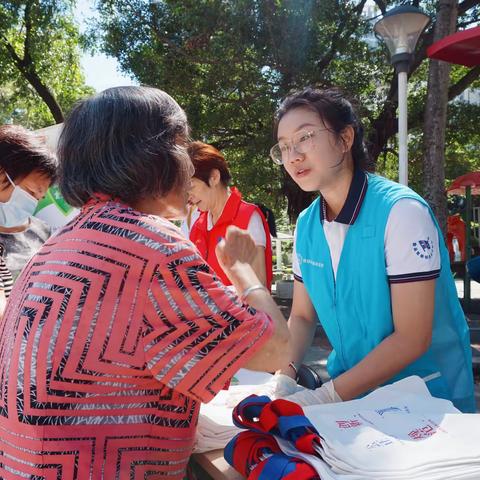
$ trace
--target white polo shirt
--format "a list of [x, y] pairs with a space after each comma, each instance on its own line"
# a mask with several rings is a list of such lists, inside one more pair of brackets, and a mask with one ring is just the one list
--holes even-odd
[[[384, 239], [387, 273], [390, 283], [401, 283], [433, 279], [439, 276], [441, 263], [438, 232], [427, 208], [415, 199], [400, 199], [392, 208], [386, 226]], [[337, 271], [345, 239], [351, 224], [353, 224], [360, 210], [366, 190], [367, 182], [366, 174], [360, 171], [355, 173], [346, 202], [340, 213], [334, 221], [325, 220], [326, 205], [322, 198], [322, 219], [325, 236], [330, 250], [333, 272], [335, 276]], [[296, 280], [303, 281], [296, 252], [296, 229], [293, 253], [293, 272]]]

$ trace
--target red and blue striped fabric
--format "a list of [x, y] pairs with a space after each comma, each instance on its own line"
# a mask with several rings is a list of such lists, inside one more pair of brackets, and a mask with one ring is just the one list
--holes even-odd
[[274, 435], [293, 443], [299, 451], [315, 454], [314, 445], [320, 443], [319, 435], [298, 404], [282, 399], [272, 401], [266, 396], [251, 395], [238, 404], [233, 411], [232, 416], [235, 426], [248, 430], [238, 434], [235, 438], [231, 440], [225, 449], [224, 456], [227, 462], [240, 473], [250, 480], [314, 480], [319, 478], [316, 470], [302, 459], [288, 456], [282, 453]]

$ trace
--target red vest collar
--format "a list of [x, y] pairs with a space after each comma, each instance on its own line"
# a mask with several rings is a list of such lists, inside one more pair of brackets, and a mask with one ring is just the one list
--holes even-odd
[[235, 187], [231, 187], [230, 191], [230, 195], [219, 218], [215, 224], [215, 228], [217, 225], [218, 227], [225, 223], [231, 224], [234, 219], [236, 218], [242, 197], [241, 192]]

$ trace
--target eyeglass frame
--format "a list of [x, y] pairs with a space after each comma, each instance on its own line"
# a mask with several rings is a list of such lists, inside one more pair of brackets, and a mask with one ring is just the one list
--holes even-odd
[[[331, 128], [323, 128], [319, 127], [314, 129], [296, 132], [294, 136], [298, 135], [304, 132], [310, 135], [310, 139], [313, 139], [317, 133], [324, 131], [331, 131]], [[279, 145], [281, 142], [277, 142], [276, 144], [272, 146], [269, 152], [269, 155], [273, 162], [278, 165], [283, 165], [285, 161], [277, 161], [272, 152], [277, 146], [281, 152]], [[288, 142], [283, 142], [287, 145], [291, 145], [288, 151], [289, 156], [292, 150], [292, 146], [295, 152], [302, 155], [308, 152], [302, 152], [297, 149], [293, 143], [292, 137]]]

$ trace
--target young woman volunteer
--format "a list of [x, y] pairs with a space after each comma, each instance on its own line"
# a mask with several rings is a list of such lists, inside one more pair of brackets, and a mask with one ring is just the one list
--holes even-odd
[[332, 380], [313, 392], [307, 392], [308, 401], [314, 403], [354, 399], [379, 386], [412, 375], [423, 377], [432, 395], [452, 400], [462, 412], [475, 412], [469, 330], [459, 302], [450, 269], [448, 252], [433, 214], [426, 201], [408, 188], [364, 171], [366, 157], [362, 127], [350, 103], [339, 91], [308, 88], [286, 98], [277, 111], [275, 125], [278, 142], [270, 151], [275, 163], [282, 165], [302, 190], [320, 193], [319, 197], [301, 214], [297, 222], [294, 255], [295, 280], [293, 306], [289, 322], [294, 354], [290, 366], [282, 372], [293, 377], [312, 341], [318, 320], [323, 327], [333, 348], [328, 360], [328, 371]]

